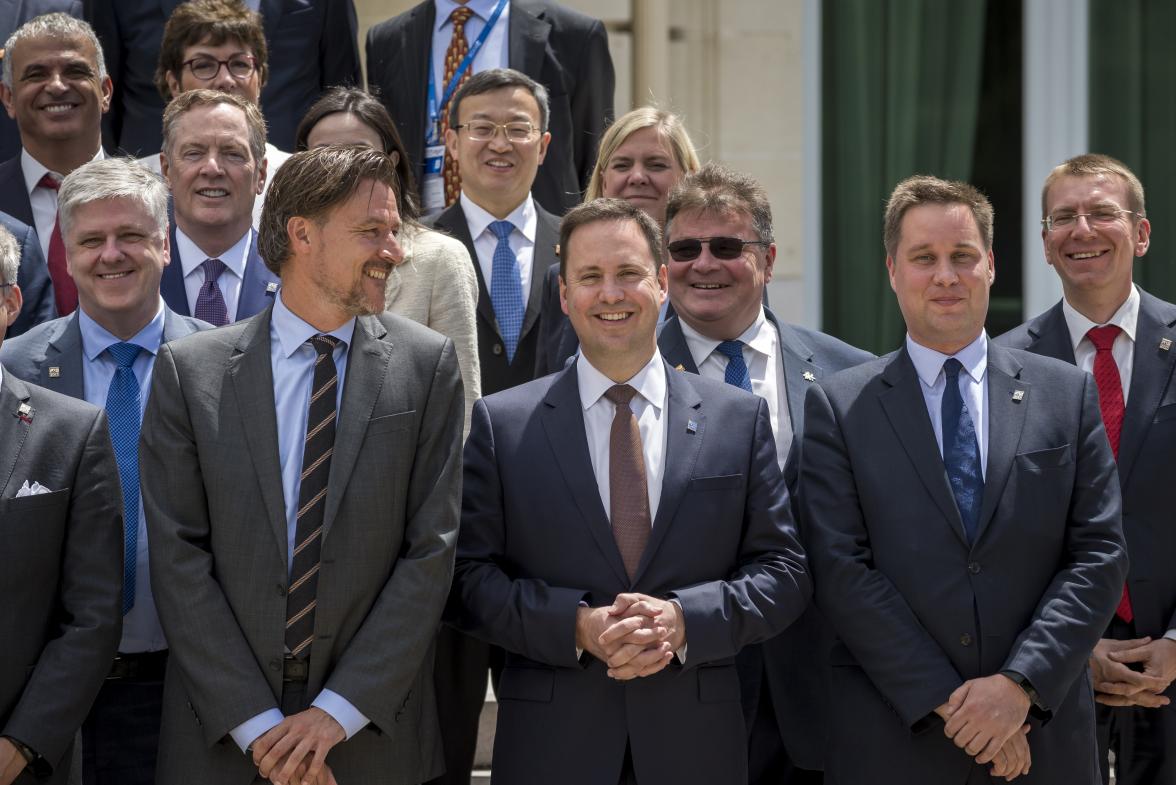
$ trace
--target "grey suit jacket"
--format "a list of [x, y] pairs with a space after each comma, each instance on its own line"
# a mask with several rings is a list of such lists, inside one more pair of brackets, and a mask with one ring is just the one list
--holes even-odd
[[[15, 781], [20, 785], [42, 782], [61, 785], [69, 781], [73, 741], [110, 667], [120, 636], [123, 545], [122, 503], [116, 464], [104, 413], [96, 407], [23, 382], [6, 368], [0, 386], [0, 538], [8, 555], [0, 577], [0, 732], [20, 740], [44, 758], [33, 772], [27, 769]], [[49, 487], [50, 493], [14, 498], [25, 481]]]
[[1114, 462], [1101, 421], [1093, 378], [1067, 364], [989, 343], [987, 374], [989, 431], [986, 475], [978, 530], [972, 543], [965, 535], [913, 364], [905, 349], [837, 374], [809, 388], [800, 456], [802, 529], [813, 568], [816, 602], [840, 638], [832, 653], [830, 752], [826, 771], [838, 782], [884, 782], [923, 785], [988, 781], [988, 774], [943, 734], [935, 709], [966, 680], [1010, 670], [1026, 676], [1041, 698], [1030, 714], [1033, 767], [1024, 782], [1093, 785], [1101, 780], [1096, 758], [1093, 702], [1086, 660], [1117, 605], [1127, 567]]
[[[157, 777], [158, 783], [251, 783], [257, 771], [227, 735], [235, 726], [281, 703], [287, 578], [287, 517], [282, 492], [270, 344], [269, 308], [253, 318], [165, 345], [157, 358], [141, 443], [143, 492], [151, 543], [152, 581], [171, 652], [166, 680]], [[386, 314], [357, 319], [347, 370], [326, 499], [314, 640], [310, 652], [306, 702], [328, 687], [370, 718], [370, 725], [333, 749], [327, 759], [340, 782], [418, 783], [439, 773], [442, 761], [433, 695], [430, 649], [450, 581], [459, 502], [462, 387], [452, 342], [408, 320]]]

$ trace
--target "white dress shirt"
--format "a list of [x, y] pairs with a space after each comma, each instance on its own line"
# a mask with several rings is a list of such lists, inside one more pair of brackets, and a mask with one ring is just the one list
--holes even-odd
[[[785, 376], [778, 329], [766, 319], [762, 306], [755, 322], [736, 339], [744, 343], [743, 352], [744, 360], [748, 368], [753, 392], [767, 402], [773, 432], [775, 437], [778, 462], [782, 471], [794, 436], [788, 404]], [[700, 375], [723, 383], [729, 359], [717, 349], [721, 341], [702, 336], [679, 316], [679, 322], [688, 347]]]
[[[51, 189], [38, 187], [38, 183], [50, 170], [35, 159], [23, 147], [20, 158], [22, 171], [34, 219], [34, 223], [43, 256], [47, 261], [49, 257], [49, 246], [53, 229], [57, 219], [57, 192]], [[92, 161], [101, 160], [106, 156], [100, 145]], [[65, 178], [61, 173], [53, 172], [60, 179]]]
[[[537, 214], [533, 198], [529, 196], [504, 219], [513, 224], [514, 228], [508, 241], [515, 255], [520, 276], [524, 308], [529, 300], [537, 226]], [[494, 252], [498, 243], [497, 237], [489, 228], [491, 223], [500, 220], [475, 203], [462, 192], [460, 202], [476, 252], [478, 264], [488, 292], [491, 287]]]
[[[216, 258], [225, 264], [225, 269], [218, 278], [217, 282], [226, 306], [229, 322], [235, 321], [246, 266], [250, 250], [252, 231], [247, 231], [231, 248]], [[179, 255], [186, 297], [190, 314], [195, 314], [197, 300], [205, 278], [202, 264], [210, 257], [176, 225], [176, 245], [171, 263], [175, 263], [175, 254]]]
[[[1127, 402], [1133, 366], [1133, 356], [1140, 300], [1138, 291], [1133, 284], [1127, 298], [1106, 324], [1118, 325], [1122, 329], [1112, 344], [1111, 354], [1117, 366], [1121, 382], [1124, 404]], [[1080, 313], [1063, 298], [1062, 310], [1070, 336], [1077, 367], [1092, 374], [1097, 349], [1086, 334], [1091, 328], [1100, 326]]]
[[960, 393], [972, 420], [979, 445], [982, 475], [986, 478], [988, 447], [988, 390], [986, 382], [987, 360], [987, 333], [982, 330], [979, 336], [971, 343], [953, 355], [946, 355], [918, 344], [907, 334], [906, 346], [921, 383], [921, 389], [941, 456], [943, 455], [942, 400], [946, 387], [946, 379], [943, 369], [944, 361], [954, 356], [963, 366], [959, 379]]

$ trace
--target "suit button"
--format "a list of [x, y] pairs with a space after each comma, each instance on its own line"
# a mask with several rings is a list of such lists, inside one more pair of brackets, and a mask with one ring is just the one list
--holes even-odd
[[285, 586], [281, 584], [277, 584], [276, 589], [277, 589], [277, 593], [279, 597], [285, 597], [287, 593]]
[[961, 645], [967, 647], [971, 645], [973, 641], [972, 635], [965, 633], [961, 635], [959, 640]]
[[497, 356], [502, 355], [504, 351], [502, 344], [497, 343], [492, 346], [492, 353]]
[[977, 562], [970, 562], [967, 568], [969, 573], [973, 575], [979, 574], [981, 571], [981, 565]]
[[269, 668], [273, 671], [278, 672], [282, 670], [282, 662], [279, 658], [274, 658], [269, 661]]

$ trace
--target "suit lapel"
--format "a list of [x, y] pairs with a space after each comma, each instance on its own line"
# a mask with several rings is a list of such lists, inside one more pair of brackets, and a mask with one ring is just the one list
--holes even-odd
[[[989, 340], [987, 374], [988, 398], [988, 450], [982, 506], [976, 534], [977, 542], [981, 538], [999, 503], [1012, 468], [1029, 407], [1033, 405], [1031, 385], [1020, 379], [1021, 366], [1007, 350]], [[1016, 392], [1023, 393], [1020, 397], [1014, 397]]]
[[35, 414], [35, 410], [27, 414], [23, 420], [19, 408], [31, 398], [29, 388], [11, 373], [4, 373], [0, 387], [0, 499], [11, 498], [18, 489], [8, 489], [14, 480], [13, 476], [19, 455], [30, 428], [30, 421]]
[[793, 433], [798, 434], [803, 433], [804, 401], [808, 385], [821, 378], [823, 369], [813, 361], [813, 352], [801, 339], [799, 334], [789, 325], [779, 322], [773, 313], [765, 308], [766, 316], [776, 328], [779, 334], [786, 395], [788, 402], [789, 415]]
[[77, 311], [61, 323], [58, 332], [46, 343], [44, 360], [39, 365], [40, 374], [37, 383], [46, 388], [77, 399], [84, 399], [83, 349]]
[[658, 339], [659, 350], [665, 360], [674, 370], [687, 372], [695, 374], [699, 373], [681, 327], [680, 316], [674, 315], [664, 322], [659, 332]]
[[606, 513], [603, 507], [590, 459], [578, 386], [576, 366], [572, 364], [553, 382], [547, 394], [541, 414], [541, 420], [556, 462], [571, 493], [571, 498], [581, 513], [581, 517], [618, 580], [627, 587], [630, 583]]
[[530, 287], [524, 321], [520, 331], [520, 339], [530, 331], [539, 317], [543, 299], [543, 294], [548, 268], [557, 260], [554, 250], [558, 240], [559, 221], [540, 207], [536, 201], [537, 222], [536, 235], [532, 258], [532, 265]]
[[[1173, 368], [1176, 363], [1176, 308], [1140, 291], [1141, 298], [1136, 331], [1131, 382], [1121, 435], [1118, 462], [1121, 485], [1125, 487], [1138, 454], [1160, 402], [1173, 376]], [[1159, 348], [1164, 338], [1169, 341], [1167, 350]]]
[[487, 323], [495, 333], [500, 335], [490, 298], [488, 287], [483, 275], [474, 242], [459, 201], [447, 209], [438, 217], [434, 225], [463, 243], [466, 247], [477, 278], [479, 294], [476, 308], [478, 317]]
[[191, 316], [185, 288], [181, 257], [176, 240], [176, 226], [173, 218], [170, 230], [170, 263], [163, 268], [160, 284], [161, 295], [169, 307], [178, 314], [185, 316]]
[[[422, 119], [427, 115], [428, 70], [432, 63], [431, 43], [435, 16], [435, 3], [427, 2], [418, 4], [411, 12], [410, 20], [401, 31], [399, 45], [403, 54], [389, 61], [397, 65], [399, 73], [389, 74], [390, 81], [397, 85], [396, 89], [403, 90], [401, 100], [408, 111], [405, 118], [396, 117], [406, 149], [415, 168], [419, 186], [423, 175], [425, 139]], [[439, 94], [444, 86], [437, 88]]]
[[279, 280], [266, 266], [258, 251], [258, 241], [257, 232], [251, 229], [250, 247], [239, 297], [235, 322], [252, 316], [266, 308], [278, 290]]
[[234, 390], [239, 423], [246, 436], [246, 441], [273, 533], [283, 557], [283, 565], [288, 562], [287, 526], [280, 461], [278, 451], [278, 434], [274, 401], [274, 385], [270, 349], [271, 309], [267, 309], [263, 314], [249, 323], [241, 334], [228, 367]]
[[1027, 349], [1032, 352], [1064, 361], [1074, 365], [1076, 361], [1069, 331], [1060, 301], [1056, 305], [1029, 323], [1028, 330], [1032, 339]]
[[547, 42], [552, 26], [545, 20], [534, 15], [530, 10], [516, 3], [511, 8], [509, 19], [509, 59], [510, 67], [530, 76], [540, 74], [543, 59], [547, 46]]

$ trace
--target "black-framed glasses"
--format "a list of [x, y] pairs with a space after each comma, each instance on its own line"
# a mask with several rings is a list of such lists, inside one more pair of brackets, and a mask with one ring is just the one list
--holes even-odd
[[237, 54], [226, 60], [219, 60], [210, 56], [204, 55], [197, 56], [182, 63], [183, 66], [187, 67], [194, 77], [202, 81], [210, 81], [218, 75], [223, 66], [234, 79], [241, 80], [249, 78], [256, 69], [256, 60], [252, 55]]
[[732, 260], [740, 257], [746, 245], [758, 245], [766, 247], [770, 245], [770, 241], [758, 240], [745, 240], [735, 237], [720, 236], [705, 238], [687, 238], [674, 241], [667, 245], [667, 249], [671, 258], [675, 261], [683, 262], [692, 261], [698, 258], [701, 254], [703, 243], [707, 243], [711, 253], [715, 258], [723, 260]]
[[1121, 214], [1128, 213], [1137, 217], [1141, 217], [1139, 213], [1123, 208], [1106, 207], [1095, 209], [1087, 213], [1076, 213], [1064, 212], [1048, 216], [1041, 220], [1047, 231], [1052, 231], [1069, 228], [1075, 226], [1079, 218], [1086, 218], [1089, 224], [1093, 226], [1108, 226], [1116, 222]]
[[535, 137], [537, 130], [531, 123], [521, 121], [498, 124], [487, 121], [473, 121], [455, 126], [455, 130], [465, 129], [468, 140], [479, 142], [486, 142], [492, 140], [496, 135], [499, 128], [503, 129], [505, 137], [510, 143], [525, 143], [530, 141]]

